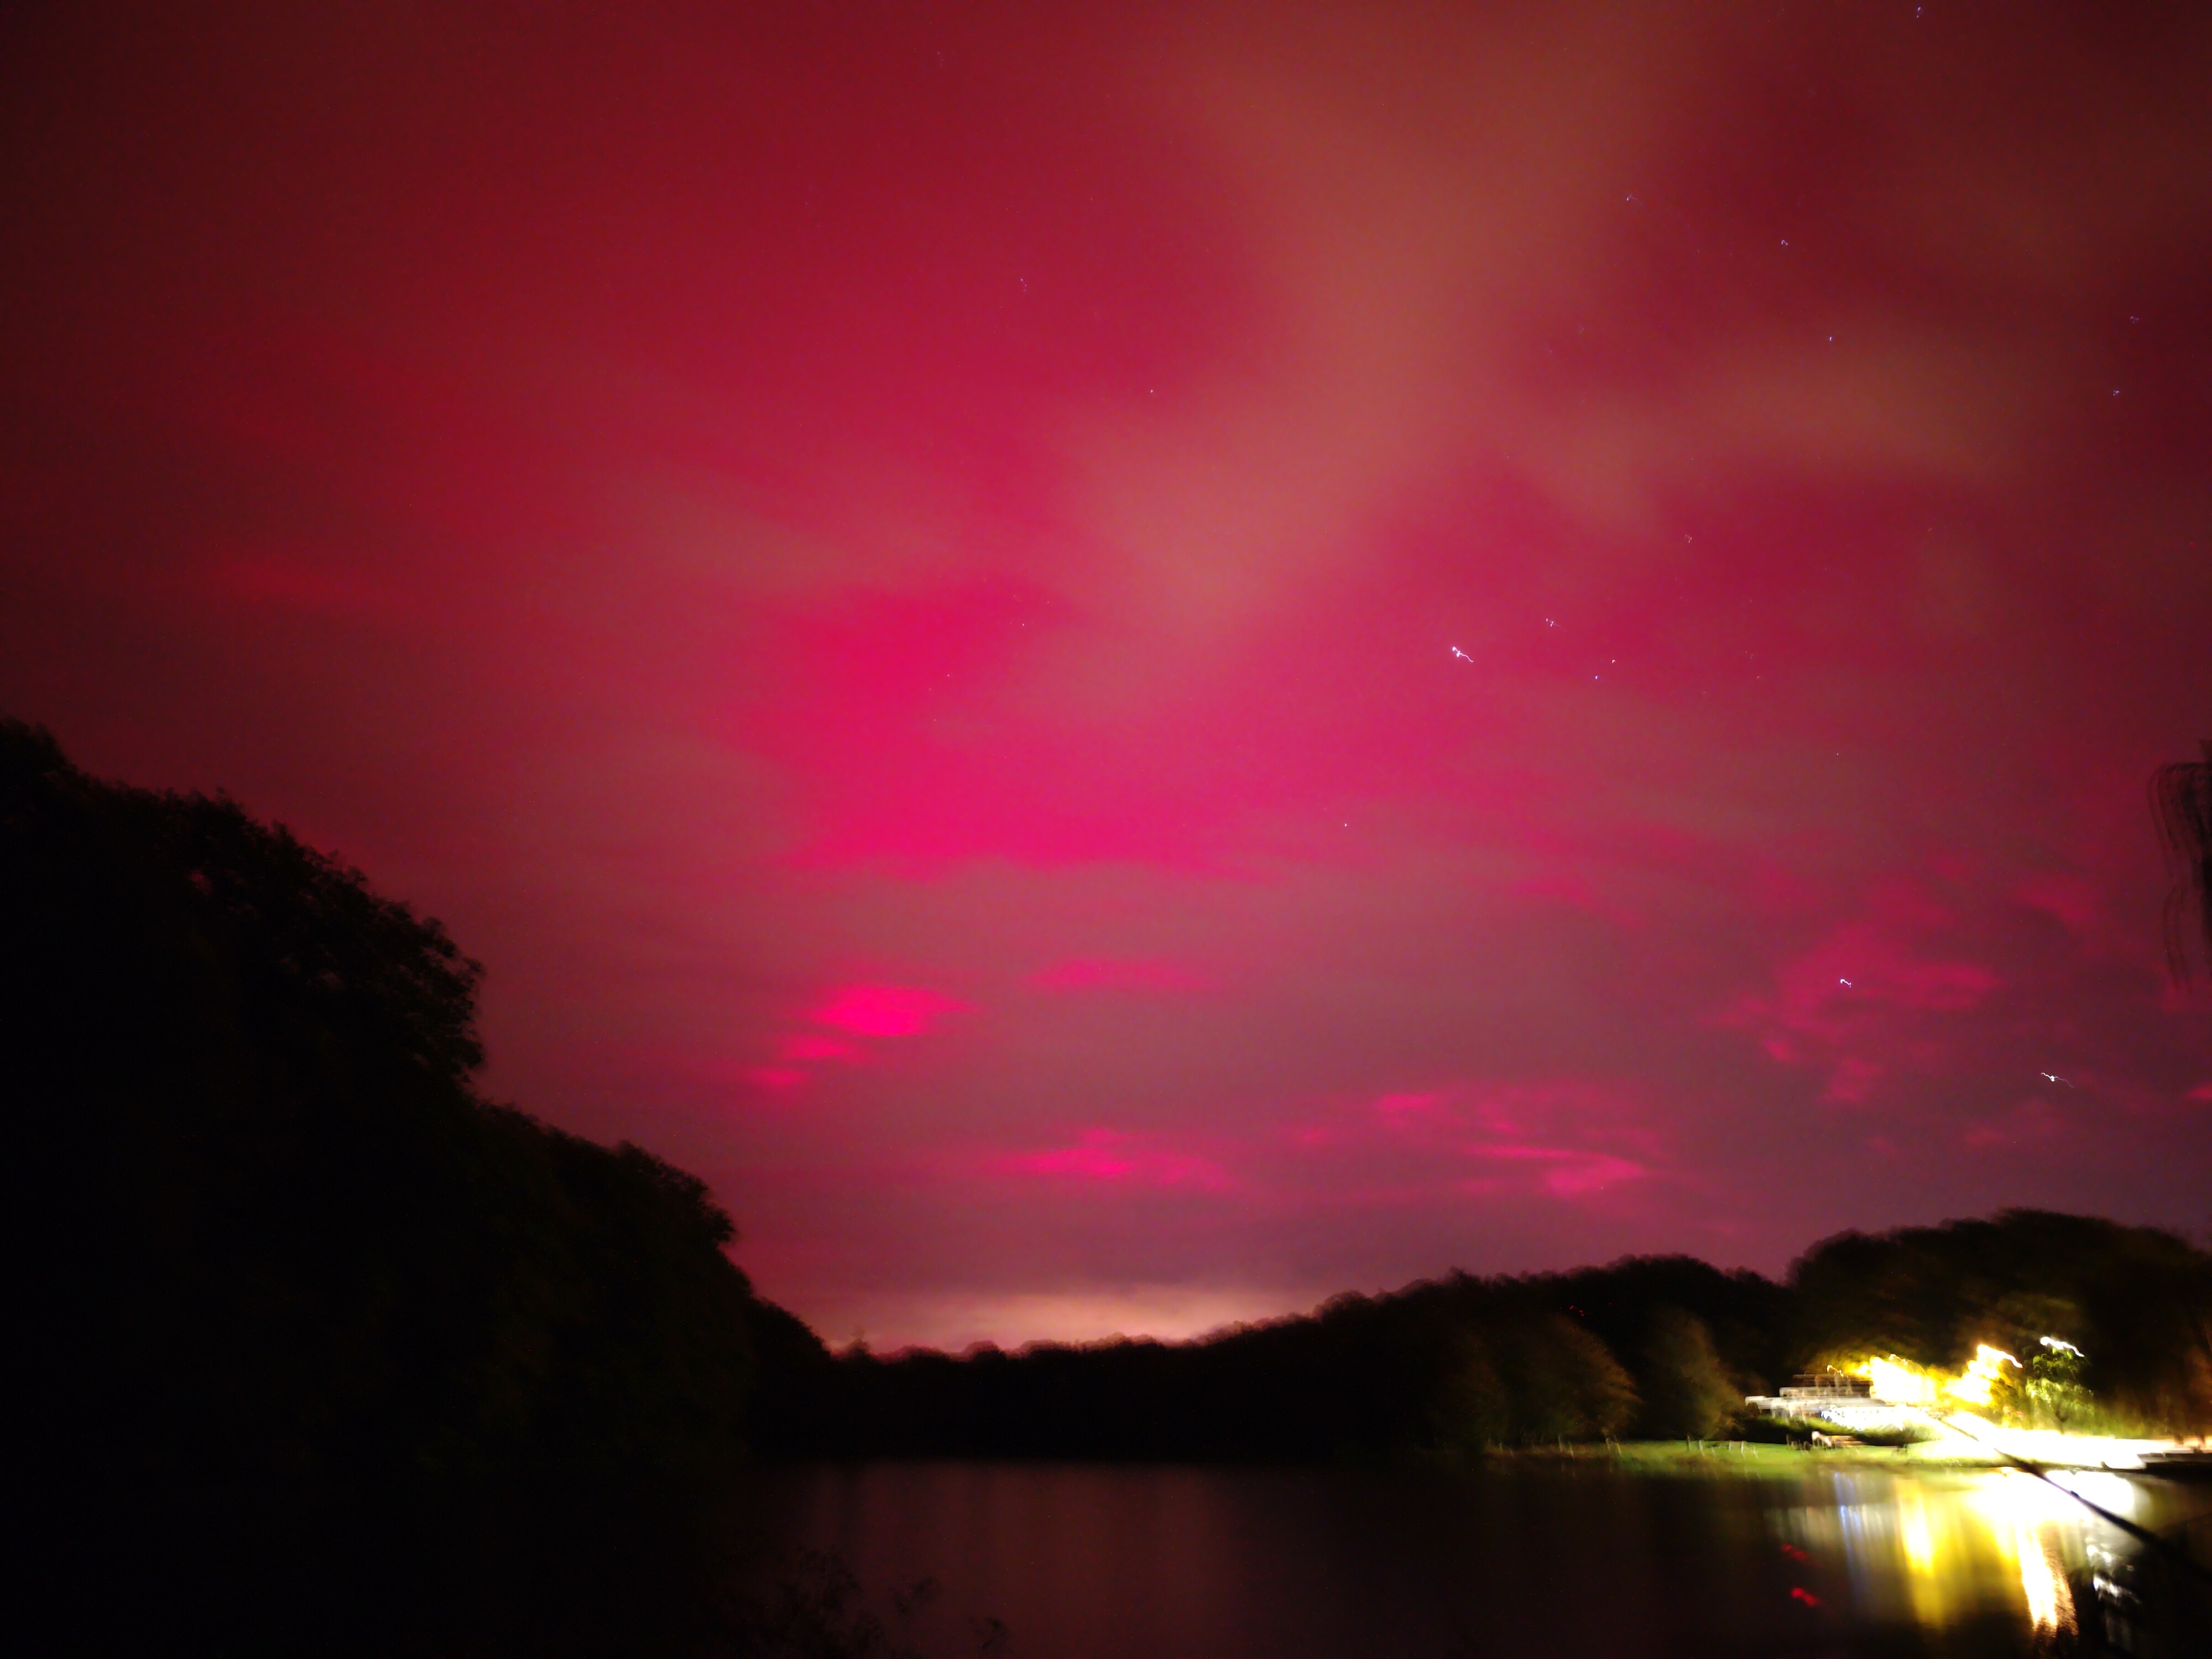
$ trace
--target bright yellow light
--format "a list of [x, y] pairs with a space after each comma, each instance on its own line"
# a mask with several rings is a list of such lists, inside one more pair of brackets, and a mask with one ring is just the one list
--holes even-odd
[[[2074, 1469], [2105, 1468], [2141, 1468], [2144, 1452], [2170, 1449], [2176, 1442], [2155, 1439], [2135, 1439], [2073, 1434], [2058, 1431], [2003, 1428], [1971, 1413], [1957, 1412], [1936, 1421], [1966, 1439], [2035, 1463]], [[2124, 1481], [2112, 1486], [2082, 1490], [2084, 1495], [2111, 1508], [2127, 1509], [2133, 1500], [2133, 1489]]]
[[1944, 1571], [1956, 1565], [1948, 1559], [1939, 1565], [1939, 1539], [1955, 1538], [1954, 1525], [1943, 1510], [1931, 1515], [1925, 1492], [1916, 1482], [1901, 1483], [1895, 1499], [1907, 1595], [1917, 1622], [1927, 1626], [1948, 1623], [1953, 1605], [1959, 1598], [1959, 1574]]
[[1935, 1546], [1922, 1496], [1917, 1488], [1911, 1491], [1900, 1505], [1900, 1536], [1909, 1569], [1917, 1576], [1926, 1577], [1934, 1573]]
[[2039, 1635], [2073, 1631], [2075, 1621], [2071, 1592], [2053, 1557], [2040, 1528], [2031, 1525], [2023, 1518], [2015, 1526], [2014, 1547], [2025, 1597], [2033, 1628]]
[[1936, 1397], [1936, 1384], [1926, 1374], [1893, 1356], [1868, 1361], [1863, 1369], [1872, 1382], [1874, 1394], [1881, 1399], [1894, 1402], [1923, 1406], [1933, 1404]]
[[2014, 1356], [1982, 1343], [1963, 1376], [1949, 1385], [1948, 1390], [1954, 1397], [1984, 1407], [1991, 1402], [1993, 1385], [2002, 1377], [2001, 1365], [2007, 1364], [2021, 1370], [2020, 1363]]

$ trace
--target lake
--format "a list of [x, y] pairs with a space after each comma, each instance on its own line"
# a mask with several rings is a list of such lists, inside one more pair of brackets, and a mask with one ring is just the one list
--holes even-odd
[[[2033, 1651], [2078, 1620], [2099, 1629], [2098, 1578], [2158, 1595], [2130, 1538], [2027, 1474], [1929, 1471], [1769, 1453], [1761, 1462], [1722, 1453], [1664, 1473], [1635, 1472], [1599, 1457], [1579, 1462], [1504, 1460], [1462, 1473], [943, 1462], [807, 1466], [763, 1471], [750, 1492], [749, 1531], [763, 1544], [836, 1553], [872, 1591], [933, 1577], [942, 1593], [911, 1628], [915, 1646], [933, 1654], [976, 1650], [966, 1620], [984, 1613], [1005, 1621], [1009, 1659], [1341, 1659], [1341, 1656], [1905, 1654], [1975, 1655]], [[2109, 1474], [2085, 1476], [2084, 1495], [2142, 1525], [2166, 1531], [2212, 1510], [2212, 1491]], [[2170, 1640], [2139, 1607], [2134, 1640], [2147, 1656], [2170, 1650]], [[2200, 1559], [2212, 1527], [2193, 1527]]]

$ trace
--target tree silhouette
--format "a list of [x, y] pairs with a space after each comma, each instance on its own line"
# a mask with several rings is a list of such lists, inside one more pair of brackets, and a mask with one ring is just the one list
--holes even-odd
[[1680, 1310], [1663, 1306], [1651, 1310], [1643, 1359], [1643, 1409], [1637, 1425], [1643, 1433], [1661, 1437], [1703, 1439], [1720, 1435], [1742, 1407], [1746, 1391], [1729, 1377], [1704, 1322]]
[[[0, 719], [0, 1085], [20, 1238], [9, 1320], [23, 1436], [10, 1486], [36, 1524], [22, 1581], [75, 1628], [77, 1649], [228, 1652], [394, 1645], [410, 1619], [491, 1650], [588, 1651], [611, 1624], [672, 1652], [708, 1555], [709, 1507], [741, 1459], [758, 1316], [782, 1351], [798, 1346], [724, 1253], [733, 1228], [700, 1182], [635, 1146], [605, 1147], [560, 1132], [482, 1096], [474, 1000], [480, 973], [439, 924], [375, 893], [361, 874], [222, 798], [148, 793], [87, 777], [44, 732]], [[307, 1631], [349, 1602], [348, 1637]]]

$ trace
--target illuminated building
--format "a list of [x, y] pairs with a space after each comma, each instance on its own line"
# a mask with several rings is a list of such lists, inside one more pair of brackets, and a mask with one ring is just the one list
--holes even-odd
[[1816, 1419], [1853, 1431], [1883, 1431], [1906, 1428], [1921, 1420], [1917, 1401], [1889, 1397], [1887, 1392], [1875, 1393], [1875, 1377], [1830, 1370], [1800, 1373], [1775, 1396], [1747, 1395], [1745, 1404], [1765, 1415], [1794, 1419]]

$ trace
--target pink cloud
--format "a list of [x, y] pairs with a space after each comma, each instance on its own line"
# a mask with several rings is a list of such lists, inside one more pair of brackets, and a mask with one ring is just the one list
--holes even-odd
[[1632, 1129], [1644, 1115], [1641, 1101], [1603, 1079], [1553, 1079], [1525, 1082], [1480, 1082], [1424, 1091], [1402, 1091], [1382, 1095], [1367, 1104], [1367, 1111], [1396, 1133], [1417, 1139], [1472, 1128], [1508, 1137], [1556, 1133], [1542, 1126], [1562, 1126], [1583, 1132], [1601, 1126], [1613, 1133]]
[[2100, 890], [2094, 884], [2081, 877], [2047, 872], [2027, 878], [2014, 888], [2014, 897], [2021, 903], [2049, 915], [2077, 933], [2087, 933], [2101, 921], [2102, 906]]
[[1104, 989], [1158, 992], [1195, 992], [1213, 989], [1213, 981], [1206, 976], [1170, 961], [1152, 958], [1071, 957], [1060, 960], [1035, 975], [1032, 982], [1042, 988], [1056, 990]]
[[946, 1014], [962, 1010], [966, 1004], [927, 989], [881, 984], [854, 984], [835, 989], [807, 1015], [816, 1023], [870, 1037], [903, 1037], [926, 1034]]
[[1826, 1097], [1839, 1103], [1856, 1104], [1869, 1100], [1885, 1075], [1884, 1066], [1859, 1054], [1846, 1054], [1837, 1057], [1832, 1063]]
[[1446, 1096], [1441, 1091], [1400, 1092], [1383, 1095], [1372, 1103], [1371, 1110], [1386, 1122], [1395, 1125], [1412, 1118], [1429, 1115], [1446, 1101]]
[[[836, 988], [807, 1013], [811, 1021], [860, 1037], [884, 1039], [919, 1036], [932, 1029], [943, 1015], [965, 1006], [959, 1001], [925, 989], [878, 984], [852, 984]], [[866, 1049], [851, 1040], [817, 1030], [786, 1031], [775, 1041], [772, 1063], [747, 1068], [741, 1074], [747, 1083], [776, 1092], [790, 1092], [817, 1074], [811, 1067], [823, 1064], [864, 1065], [871, 1057]]]
[[1602, 898], [1592, 883], [1583, 875], [1568, 872], [1526, 875], [1511, 882], [1506, 890], [1517, 897], [1564, 906], [1635, 932], [1649, 926], [1651, 919], [1647, 912]]
[[1871, 1002], [1917, 1012], [1960, 1012], [1974, 1008], [2003, 983], [1996, 971], [1978, 962], [1917, 956], [1909, 945], [1870, 925], [1853, 924], [1838, 931], [1826, 944], [1784, 970], [1783, 998], [1788, 1012], [1797, 1019], [1817, 1018], [1821, 1012]]
[[1910, 935], [1923, 928], [1940, 933], [1950, 920], [1942, 911], [1899, 885], [1877, 900], [1882, 919], [1850, 922], [1778, 970], [1772, 992], [1740, 996], [1713, 1018], [1715, 1024], [1751, 1030], [1763, 1052], [1780, 1064], [1820, 1066], [1828, 1073], [1826, 1097], [1837, 1103], [1856, 1104], [1871, 1099], [1903, 1057], [1921, 1071], [1940, 1070], [1948, 1062], [1954, 1020], [1978, 1011], [2006, 985], [2002, 975], [1983, 962], [1921, 951]]
[[2021, 1100], [2002, 1117], [1981, 1121], [1966, 1126], [1960, 1134], [1960, 1144], [1978, 1151], [2016, 1148], [2050, 1141], [2063, 1134], [2067, 1126], [2060, 1110], [2048, 1100], [2032, 1097]]
[[1510, 884], [1509, 890], [1518, 896], [1555, 900], [1574, 907], [1594, 911], [1599, 908], [1595, 890], [1587, 878], [1577, 874], [1554, 874], [1522, 876]]
[[1623, 1182], [1641, 1178], [1650, 1173], [1645, 1166], [1632, 1160], [1606, 1153], [1530, 1145], [1474, 1145], [1464, 1148], [1468, 1155], [1476, 1158], [1538, 1163], [1551, 1165], [1540, 1179], [1547, 1189], [1561, 1197], [1577, 1197], [1602, 1191]]
[[[1560, 1199], [1586, 1197], [1650, 1175], [1661, 1149], [1640, 1096], [1606, 1079], [1565, 1078], [1510, 1082], [1469, 1082], [1424, 1091], [1400, 1091], [1377, 1097], [1358, 1109], [1340, 1130], [1327, 1136], [1294, 1135], [1300, 1146], [1328, 1146], [1340, 1163], [1370, 1160], [1377, 1168], [1426, 1169], [1425, 1182], [1462, 1193], [1504, 1193], [1532, 1184]], [[1488, 1172], [1468, 1173], [1470, 1160]], [[1604, 1148], [1572, 1142], [1605, 1142]]]
[[1034, 1152], [1000, 1154], [988, 1160], [990, 1166], [1006, 1173], [1093, 1182], [1158, 1188], [1190, 1187], [1209, 1191], [1226, 1190], [1236, 1184], [1232, 1176], [1214, 1160], [1165, 1147], [1109, 1128], [1086, 1129], [1074, 1145]]
[[2189, 1091], [2184, 1098], [2192, 1101], [2212, 1103], [2212, 1081], [2207, 1081]]

